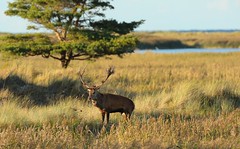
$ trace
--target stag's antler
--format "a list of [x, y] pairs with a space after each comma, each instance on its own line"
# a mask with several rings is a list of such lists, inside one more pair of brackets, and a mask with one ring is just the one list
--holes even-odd
[[102, 81], [101, 84], [96, 86], [96, 88], [100, 88], [107, 80], [112, 74], [114, 74], [115, 71], [113, 66], [110, 66], [107, 70], [107, 77], [105, 78], [106, 79]]
[[85, 66], [81, 74], [81, 70], [79, 70], [80, 82], [81, 80], [82, 84], [85, 88], [91, 88], [87, 85], [88, 84], [84, 82], [83, 79], [83, 75], [85, 72], [85, 68], [87, 67]]

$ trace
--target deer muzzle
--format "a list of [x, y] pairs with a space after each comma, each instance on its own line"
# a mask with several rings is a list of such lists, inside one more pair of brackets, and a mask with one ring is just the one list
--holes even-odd
[[97, 101], [95, 100], [91, 100], [92, 104], [92, 105], [96, 106], [97, 105]]

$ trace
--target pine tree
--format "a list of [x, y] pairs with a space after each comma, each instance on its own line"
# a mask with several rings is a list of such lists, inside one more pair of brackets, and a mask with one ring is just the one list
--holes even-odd
[[119, 22], [114, 19], [105, 19], [104, 11], [115, 8], [109, 3], [111, 2], [106, 0], [15, 0], [9, 3], [8, 9], [4, 14], [11, 16], [19, 16], [22, 18], [34, 23], [33, 27], [28, 25], [28, 29], [34, 29], [45, 28], [52, 31], [54, 35], [40, 34], [30, 34], [11, 35], [7, 36], [2, 39], [5, 43], [0, 48], [2, 51], [9, 51], [12, 53], [25, 56], [30, 56], [41, 55], [45, 58], [53, 58], [60, 61], [63, 68], [67, 68], [71, 60], [88, 60], [110, 55], [117, 55], [122, 56], [124, 53], [133, 52], [136, 45], [136, 38], [128, 34], [144, 22], [143, 20], [130, 22], [131, 23], [123, 22]]

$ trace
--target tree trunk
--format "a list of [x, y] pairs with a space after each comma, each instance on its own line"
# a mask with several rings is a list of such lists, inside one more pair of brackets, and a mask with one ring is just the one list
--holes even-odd
[[59, 54], [61, 54], [61, 58], [60, 59], [62, 68], [67, 68], [72, 58], [71, 51], [69, 55], [69, 53], [66, 52], [68, 51], [63, 51]]
[[68, 50], [70, 51], [63, 51], [59, 54], [61, 54], [60, 62], [61, 61], [62, 68], [67, 68], [70, 62], [74, 57], [73, 56], [72, 50]]
[[65, 68], [65, 70], [68, 66], [70, 62], [70, 60], [68, 59], [63, 59], [62, 58], [61, 63], [62, 68]]

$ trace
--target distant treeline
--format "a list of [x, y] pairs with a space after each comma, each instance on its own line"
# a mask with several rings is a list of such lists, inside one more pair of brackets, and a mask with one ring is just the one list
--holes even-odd
[[207, 30], [198, 30], [192, 29], [194, 30], [171, 30], [167, 32], [240, 32], [240, 30], [230, 29], [226, 30], [228, 29], [225, 30], [223, 29], [215, 30], [211, 29]]
[[195, 31], [190, 32], [188, 31], [182, 31], [180, 32], [136, 32], [133, 34], [138, 37], [139, 41], [137, 47], [139, 49], [166, 49], [187, 48], [240, 48], [240, 31], [231, 31], [225, 32], [221, 31], [217, 32], [213, 31], [203, 31], [205, 32]]

